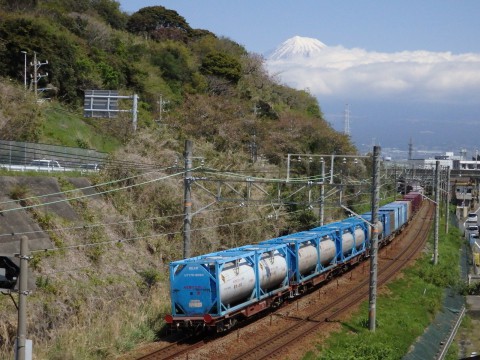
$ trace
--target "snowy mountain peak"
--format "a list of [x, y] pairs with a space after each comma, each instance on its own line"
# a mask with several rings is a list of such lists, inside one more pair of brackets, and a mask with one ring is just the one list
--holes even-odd
[[290, 59], [296, 57], [313, 57], [319, 54], [327, 46], [319, 40], [313, 38], [294, 36], [281, 44], [269, 57], [270, 60], [277, 60]]

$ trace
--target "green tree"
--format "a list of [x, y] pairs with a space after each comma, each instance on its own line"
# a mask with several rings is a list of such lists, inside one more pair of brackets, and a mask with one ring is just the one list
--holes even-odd
[[139, 11], [131, 15], [127, 22], [126, 29], [130, 32], [148, 37], [152, 37], [163, 29], [176, 29], [185, 33], [188, 34], [191, 30], [190, 26], [183, 17], [179, 15], [176, 11], [167, 9], [162, 6], [152, 6], [140, 9]]
[[110, 25], [116, 29], [124, 29], [128, 20], [128, 16], [120, 10], [120, 5], [117, 1], [109, 0], [92, 0], [92, 6], [103, 19]]
[[211, 75], [226, 79], [234, 83], [238, 82], [241, 76], [241, 64], [237, 59], [230, 55], [225, 53], [220, 53], [217, 52], [208, 54], [203, 60], [200, 69], [201, 73], [205, 75]]
[[182, 86], [191, 82], [193, 73], [195, 72], [194, 59], [191, 53], [187, 47], [180, 42], [168, 41], [162, 43], [159, 49], [152, 57], [152, 61], [154, 65], [159, 67], [162, 74], [162, 78], [166, 80], [174, 92], [181, 93], [181, 88]]

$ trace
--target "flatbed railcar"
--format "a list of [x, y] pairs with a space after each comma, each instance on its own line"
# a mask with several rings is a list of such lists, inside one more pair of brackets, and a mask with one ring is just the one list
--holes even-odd
[[[170, 266], [170, 280], [171, 314], [166, 315], [165, 320], [170, 328], [193, 331], [208, 330], [219, 332], [229, 330], [238, 323], [265, 311], [274, 308], [347, 271], [355, 265], [369, 257], [369, 244], [371, 240], [371, 229], [372, 213], [368, 212], [357, 217], [352, 217], [308, 230], [252, 244], [172, 262]], [[420, 207], [423, 197], [418, 193], [409, 193], [402, 199], [380, 207], [377, 218], [377, 228], [379, 232], [379, 248], [392, 241], [405, 227]]]

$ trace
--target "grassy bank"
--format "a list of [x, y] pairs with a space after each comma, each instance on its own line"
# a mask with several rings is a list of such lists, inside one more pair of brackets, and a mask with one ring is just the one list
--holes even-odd
[[457, 228], [450, 227], [449, 234], [445, 234], [444, 228], [441, 224], [439, 239], [439, 263], [435, 267], [432, 263], [433, 233], [422, 257], [412, 266], [405, 270], [402, 277], [390, 283], [386, 287], [379, 290], [380, 294], [377, 299], [377, 321], [375, 334], [368, 330], [368, 301], [364, 302], [358, 312], [348, 321], [344, 323], [341, 331], [332, 335], [324, 344], [318, 345], [316, 351], [311, 351], [304, 355], [304, 359], [333, 360], [366, 359], [373, 360], [400, 359], [407, 353], [409, 348], [424, 331], [441, 307], [444, 294], [444, 288], [456, 285], [459, 281], [459, 250], [462, 240], [460, 232]]
[[[79, 114], [69, 111], [57, 103], [53, 103], [44, 109], [45, 117], [45, 121], [42, 125], [39, 142], [43, 143], [73, 147], [78, 147], [88, 149], [94, 149], [98, 151], [110, 153], [117, 149], [121, 145], [121, 141], [117, 138], [108, 134], [100, 128], [102, 124], [107, 122], [104, 120], [86, 120]], [[115, 122], [112, 119], [111, 123]]]

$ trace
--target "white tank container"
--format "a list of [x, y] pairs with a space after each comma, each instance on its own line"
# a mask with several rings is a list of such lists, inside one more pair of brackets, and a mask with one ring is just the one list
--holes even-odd
[[364, 231], [360, 228], [358, 228], [354, 230], [354, 234], [347, 232], [342, 235], [342, 247], [343, 253], [344, 255], [351, 251], [355, 245], [357, 250], [360, 249], [365, 240], [365, 236]]
[[[240, 302], [247, 299], [251, 294], [255, 287], [255, 275], [254, 268], [244, 259], [240, 259], [237, 266], [234, 262], [227, 263], [224, 267], [219, 277], [220, 285], [220, 294], [222, 303], [227, 304]], [[277, 252], [272, 257], [267, 253], [263, 254], [259, 264], [259, 278], [261, 290], [270, 290], [278, 287], [287, 275], [287, 266], [286, 259]]]
[[[316, 247], [311, 242], [307, 242], [302, 244], [299, 250], [299, 270], [302, 275], [307, 274], [314, 270], [318, 261], [318, 256]], [[342, 235], [342, 242], [343, 254], [347, 254], [355, 245], [357, 250], [360, 249], [365, 241], [365, 235], [362, 229], [355, 229], [354, 234], [347, 232]], [[320, 263], [324, 266], [330, 263], [334, 258], [336, 254], [335, 241], [328, 237], [325, 238], [320, 241]]]
[[[317, 248], [310, 242], [306, 242], [301, 245], [298, 252], [299, 262], [299, 270], [302, 275], [306, 274], [314, 270], [316, 266], [318, 261], [318, 257]], [[329, 263], [334, 259], [336, 250], [334, 241], [330, 238], [324, 238], [320, 243], [320, 261], [323, 266]]]

